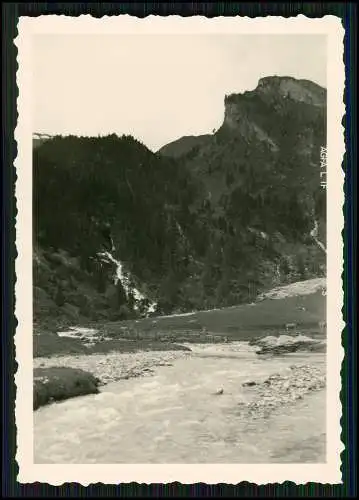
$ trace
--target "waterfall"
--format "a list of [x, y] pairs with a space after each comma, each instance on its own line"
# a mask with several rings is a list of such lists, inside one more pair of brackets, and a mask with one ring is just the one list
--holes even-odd
[[114, 283], [117, 284], [119, 280], [123, 286], [127, 299], [131, 293], [135, 300], [135, 310], [139, 310], [139, 303], [143, 303], [147, 302], [146, 310], [147, 314], [155, 312], [157, 305], [156, 303], [149, 300], [142, 292], [132, 285], [131, 280], [128, 274], [124, 270], [122, 262], [114, 258], [112, 254], [107, 251], [97, 253], [97, 256], [102, 260], [106, 262], [112, 262], [116, 267], [116, 274], [114, 277]]
[[328, 252], [322, 242], [319, 241], [317, 237], [318, 235], [318, 224], [317, 220], [314, 220], [314, 227], [310, 233], [311, 236], [319, 247], [326, 253]]

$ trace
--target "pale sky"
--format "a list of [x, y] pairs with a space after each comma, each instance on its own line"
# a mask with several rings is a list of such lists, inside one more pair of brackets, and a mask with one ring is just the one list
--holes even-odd
[[141, 141], [154, 151], [166, 144], [182, 136], [209, 133], [222, 124], [224, 113], [224, 95], [254, 89], [261, 77], [276, 75], [307, 79], [326, 87], [326, 37], [321, 35], [81, 35], [37, 35], [33, 37], [33, 122], [34, 132], [66, 135], [70, 134], [95, 136], [115, 133], [119, 135], [130, 134]]

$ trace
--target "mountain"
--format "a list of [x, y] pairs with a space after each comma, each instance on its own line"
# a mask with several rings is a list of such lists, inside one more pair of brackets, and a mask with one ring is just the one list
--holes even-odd
[[175, 158], [178, 158], [190, 152], [194, 148], [202, 146], [211, 141], [211, 135], [207, 134], [206, 135], [196, 136], [186, 136], [172, 142], [166, 145], [159, 149], [158, 153], [164, 156]]
[[[225, 113], [223, 124], [214, 134], [179, 139], [153, 153], [132, 137], [112, 135], [98, 138], [54, 137], [33, 149], [34, 190], [34, 253], [35, 319], [41, 322], [54, 315], [73, 322], [85, 317], [95, 320], [133, 317], [144, 312], [149, 303], [157, 304], [156, 314], [220, 307], [251, 301], [260, 293], [274, 286], [324, 275], [326, 254], [317, 242], [325, 242], [325, 192], [320, 186], [320, 148], [326, 144], [326, 90], [311, 82], [287, 77], [262, 78], [254, 91], [224, 96]], [[116, 261], [121, 263], [121, 275], [116, 268]]]
[[[188, 208], [196, 196], [196, 186], [185, 169], [180, 169], [175, 161], [159, 157], [130, 136], [110, 136], [101, 138], [67, 137], [55, 137], [33, 150], [34, 263], [35, 316], [47, 317], [65, 309], [70, 315], [90, 316], [95, 319], [108, 315], [117, 319], [132, 310], [139, 294], [150, 303], [168, 294], [173, 282], [177, 282], [184, 273], [185, 244], [181, 226], [185, 227], [191, 219]], [[116, 281], [116, 258], [121, 264], [123, 279]], [[133, 292], [126, 294], [126, 288]]]

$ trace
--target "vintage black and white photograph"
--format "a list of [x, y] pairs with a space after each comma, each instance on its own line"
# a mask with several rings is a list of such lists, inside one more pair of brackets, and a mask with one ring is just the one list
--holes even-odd
[[[26, 246], [29, 282], [17, 286], [28, 293], [25, 319], [19, 322], [17, 356], [29, 355], [32, 363], [26, 379], [27, 396], [17, 409], [30, 405], [33, 422], [29, 438], [36, 468], [48, 464], [63, 466], [118, 464], [212, 464], [252, 465], [254, 471], [268, 465], [302, 467], [337, 463], [341, 436], [330, 433], [329, 418], [339, 427], [340, 341], [341, 274], [340, 233], [341, 201], [341, 150], [342, 69], [330, 48], [324, 21], [317, 30], [269, 29], [224, 30], [150, 30], [148, 20], [136, 19], [138, 30], [98, 30], [103, 20], [93, 20], [96, 29], [80, 29], [85, 20], [75, 19], [68, 30], [40, 29], [30, 35], [26, 51], [19, 42], [19, 74], [30, 81], [18, 97], [27, 99], [29, 114], [23, 122], [28, 131], [18, 158], [19, 183], [28, 193], [19, 203], [18, 230], [27, 231]], [[329, 86], [335, 84], [331, 95], [339, 114], [330, 111]], [[329, 276], [334, 280], [331, 303], [328, 298]], [[340, 23], [333, 23], [339, 30], [337, 53], [341, 55]], [[339, 139], [339, 149], [327, 137], [331, 126], [333, 141]], [[21, 57], [29, 62], [21, 74]], [[328, 376], [334, 380], [329, 396]], [[20, 163], [27, 153], [28, 163]]]

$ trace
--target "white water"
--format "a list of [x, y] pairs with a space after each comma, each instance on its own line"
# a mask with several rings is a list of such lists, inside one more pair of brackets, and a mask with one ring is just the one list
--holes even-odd
[[85, 336], [89, 338], [93, 338], [95, 339], [97, 338], [98, 330], [90, 328], [76, 327], [70, 327], [68, 331], [61, 331], [57, 332], [58, 336], [63, 337], [68, 337], [77, 338], [81, 335]]
[[[57, 335], [60, 337], [64, 337], [76, 339], [81, 339], [84, 344], [88, 346], [94, 345], [98, 342], [99, 336], [99, 332], [97, 329], [80, 327], [78, 325], [73, 327], [69, 327], [69, 329], [65, 331], [57, 331]], [[104, 335], [101, 335], [103, 341], [112, 340], [112, 338]]]
[[[125, 291], [127, 298], [131, 292], [134, 297], [136, 302], [146, 300], [146, 297], [135, 287], [131, 285], [130, 280], [128, 274], [124, 272], [123, 265], [120, 261], [115, 259], [110, 252], [102, 252], [97, 254], [100, 258], [104, 258], [115, 264], [117, 268], [115, 280], [115, 284], [120, 280]], [[155, 312], [157, 304], [151, 301], [147, 310], [148, 313]]]
[[314, 223], [314, 227], [310, 233], [316, 244], [326, 253], [328, 252], [322, 242], [319, 241], [317, 237], [318, 235], [318, 223], [315, 219]]
[[177, 313], [168, 315], [164, 315], [160, 316], [160, 319], [166, 318], [177, 317], [183, 317], [195, 315], [198, 311], [194, 311], [190, 312], [182, 313]]
[[[39, 409], [34, 415], [35, 463], [272, 463], [325, 462], [325, 390], [307, 396], [293, 406], [283, 407], [269, 419], [254, 421], [240, 415], [238, 402], [250, 400], [251, 394], [250, 389], [241, 387], [244, 381], [263, 379], [294, 364], [311, 363], [324, 366], [325, 358], [322, 354], [304, 354], [264, 360], [258, 359], [250, 349], [243, 347], [230, 351], [230, 346], [193, 346], [194, 354], [191, 358], [177, 360], [172, 367], [159, 367], [154, 377], [125, 380], [104, 386], [100, 394], [77, 398]], [[219, 389], [223, 389], [223, 395], [213, 395]]]

